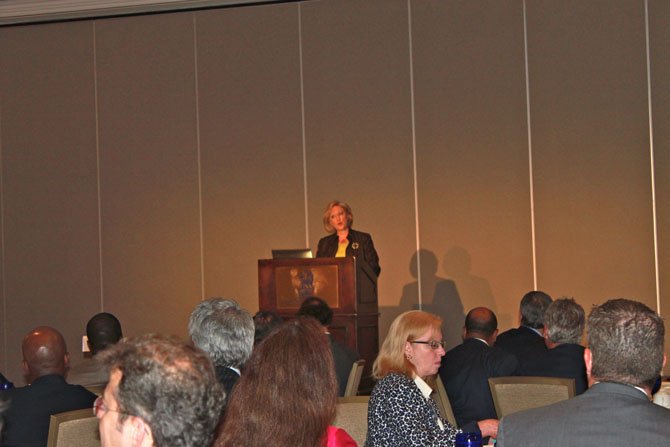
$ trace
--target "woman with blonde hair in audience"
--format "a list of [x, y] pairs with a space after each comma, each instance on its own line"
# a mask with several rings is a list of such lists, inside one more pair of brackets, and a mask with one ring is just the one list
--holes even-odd
[[387, 336], [373, 365], [373, 377], [378, 380], [374, 388], [369, 402], [366, 447], [389, 446], [453, 446], [458, 432], [480, 432], [483, 437], [496, 435], [498, 423], [494, 418], [469, 424], [459, 429], [451, 425], [447, 420], [442, 418], [435, 403], [430, 397], [432, 390], [425, 380], [437, 374], [440, 362], [445, 353], [441, 329], [441, 320], [438, 316], [422, 311], [409, 311], [398, 316], [391, 325]]
[[356, 446], [355, 442], [344, 430], [331, 426], [335, 418], [337, 399], [337, 383], [334, 364], [329, 342], [318, 321], [309, 317], [299, 317], [284, 324], [276, 329], [255, 347], [242, 375], [231, 393], [220, 432], [215, 447], [289, 446], [294, 447], [349, 447]]

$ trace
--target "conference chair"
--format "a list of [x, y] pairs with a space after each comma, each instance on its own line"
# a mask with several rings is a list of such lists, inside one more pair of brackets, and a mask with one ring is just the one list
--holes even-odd
[[344, 393], [344, 397], [350, 397], [358, 395], [358, 390], [362, 375], [365, 363], [365, 359], [361, 359], [354, 362], [352, 366]]
[[359, 446], [363, 446], [365, 442], [367, 434], [367, 416], [369, 396], [355, 396], [351, 397], [342, 397], [338, 398], [337, 411], [335, 420], [333, 425], [344, 429], [356, 442]]
[[105, 384], [99, 384], [97, 385], [89, 385], [83, 386], [87, 389], [98, 396], [102, 396], [103, 393], [106, 386]]
[[51, 415], [47, 443], [47, 447], [100, 447], [101, 444], [98, 429], [98, 420], [90, 407], [85, 409], [77, 410]]
[[454, 427], [458, 427], [446, 390], [442, 381], [438, 374], [435, 379], [435, 385], [436, 391], [430, 396], [437, 404], [443, 418], [449, 421]]
[[549, 405], [575, 396], [575, 380], [566, 378], [519, 376], [503, 377], [489, 378], [488, 381], [496, 411], [499, 419], [507, 415], [524, 410]]

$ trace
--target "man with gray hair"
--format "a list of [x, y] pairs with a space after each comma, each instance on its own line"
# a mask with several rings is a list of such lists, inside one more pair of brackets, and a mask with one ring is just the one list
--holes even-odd
[[520, 305], [519, 313], [520, 327], [511, 329], [498, 335], [495, 346], [512, 354], [519, 360], [519, 373], [524, 376], [527, 362], [544, 354], [546, 350], [543, 336], [544, 320], [544, 313], [553, 300], [549, 295], [541, 291], [530, 291], [523, 296]]
[[584, 347], [579, 344], [582, 338], [585, 324], [585, 316], [584, 309], [571, 298], [559, 298], [550, 304], [544, 315], [544, 338], [547, 349], [543, 354], [531, 359], [526, 362], [524, 373], [530, 376], [559, 377], [575, 379], [575, 388], [576, 394], [580, 394], [587, 390], [586, 368], [584, 361]]
[[255, 327], [252, 316], [234, 300], [216, 297], [205, 300], [198, 304], [191, 314], [188, 327], [189, 334], [194, 344], [210, 356], [215, 368], [217, 378], [224, 388], [228, 396], [241, 374], [241, 369], [249, 358], [253, 348]]
[[93, 409], [99, 421], [101, 447], [194, 447], [211, 446], [224, 404], [224, 393], [216, 378], [212, 364], [207, 355], [199, 349], [176, 338], [152, 334], [145, 335], [122, 340], [100, 353], [99, 358], [109, 371], [109, 380], [103, 393], [95, 402]]
[[548, 406], [512, 414], [503, 418], [499, 426], [497, 445], [501, 447], [524, 447], [545, 446], [549, 439], [551, 444], [569, 446], [590, 446], [627, 447], [635, 445], [666, 445], [670, 436], [670, 410], [650, 402], [651, 390], [665, 363], [664, 344], [665, 333], [663, 320], [658, 314], [642, 303], [625, 299], [614, 299], [594, 308], [589, 315], [587, 332], [588, 346], [583, 352], [590, 388], [582, 395]]

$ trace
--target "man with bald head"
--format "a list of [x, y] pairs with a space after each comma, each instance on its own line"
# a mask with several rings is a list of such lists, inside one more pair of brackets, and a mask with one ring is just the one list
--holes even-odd
[[463, 330], [463, 343], [447, 352], [442, 359], [439, 374], [445, 386], [458, 426], [461, 427], [470, 422], [488, 419], [498, 419], [488, 384], [488, 378], [495, 377], [517, 375], [518, 371], [518, 361], [513, 355], [493, 347], [498, 333], [496, 316], [490, 309], [483, 307], [477, 307], [468, 312]]
[[25, 336], [22, 344], [23, 360], [22, 365], [28, 386], [7, 390], [6, 396], [10, 401], [10, 406], [5, 415], [5, 423], [2, 446], [7, 447], [44, 447], [47, 441], [50, 415], [73, 410], [92, 407], [96, 396], [81, 386], [68, 384], [64, 377], [69, 361], [65, 340], [57, 330], [47, 326], [42, 326], [34, 329]]

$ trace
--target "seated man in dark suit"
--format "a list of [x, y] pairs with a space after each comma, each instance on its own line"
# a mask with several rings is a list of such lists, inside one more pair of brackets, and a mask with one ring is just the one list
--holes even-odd
[[4, 434], [2, 438], [4, 447], [44, 447], [47, 441], [50, 419], [50, 415], [83, 408], [91, 408], [97, 396], [81, 386], [68, 384], [64, 377], [69, 360], [65, 340], [57, 330], [45, 326], [35, 328], [24, 337], [22, 345], [23, 359], [23, 367], [29, 386], [14, 388], [5, 392], [5, 398], [10, 400], [10, 406], [4, 416], [5, 422]]
[[251, 315], [238, 304], [234, 299], [210, 298], [199, 303], [191, 313], [188, 328], [189, 334], [194, 344], [208, 354], [214, 365], [217, 378], [223, 386], [228, 397], [240, 376], [242, 367], [250, 357], [253, 348], [255, 327]]
[[520, 374], [525, 374], [525, 365], [528, 360], [544, 354], [547, 348], [544, 342], [543, 330], [544, 326], [544, 313], [553, 300], [548, 294], [540, 291], [532, 291], [525, 294], [521, 300], [519, 313], [520, 325], [518, 328], [508, 330], [502, 333], [497, 337], [496, 346], [516, 356], [519, 362]]
[[73, 362], [68, 372], [67, 377], [69, 382], [86, 386], [97, 385], [105, 385], [108, 378], [108, 373], [105, 367], [96, 358], [98, 353], [119, 341], [123, 336], [120, 322], [113, 314], [104, 312], [95, 315], [89, 320], [86, 326], [87, 341], [91, 356], [82, 359], [77, 362]]
[[535, 376], [574, 378], [576, 394], [582, 394], [587, 388], [586, 368], [584, 362], [584, 347], [579, 344], [582, 338], [585, 322], [585, 314], [583, 308], [571, 298], [559, 298], [550, 305], [544, 315], [544, 333], [547, 350], [544, 354], [527, 360], [524, 371], [524, 375]]
[[502, 419], [498, 433], [498, 447], [543, 447], [549, 444], [559, 446], [599, 446], [618, 447], [667, 445], [670, 438], [670, 410], [650, 401], [652, 387], [665, 363], [664, 344], [665, 329], [662, 318], [642, 303], [624, 299], [614, 299], [594, 308], [589, 315], [587, 332], [588, 346], [585, 350], [584, 357], [590, 388], [583, 394], [555, 404], [509, 415]]
[[486, 419], [497, 419], [497, 417], [488, 382], [488, 378], [495, 377], [517, 375], [518, 361], [513, 355], [493, 347], [498, 333], [496, 316], [489, 308], [479, 307], [471, 310], [466, 317], [462, 344], [448, 351], [442, 358], [439, 373], [447, 392], [458, 426], [461, 427], [468, 423]]
[[331, 334], [328, 330], [328, 326], [332, 323], [333, 312], [325, 301], [317, 297], [310, 297], [305, 299], [297, 313], [297, 316], [309, 316], [318, 320], [324, 328], [324, 332], [328, 335], [335, 363], [336, 374], [338, 382], [338, 395], [343, 396], [345, 391], [349, 375], [354, 362], [360, 358], [359, 354], [334, 340]]

